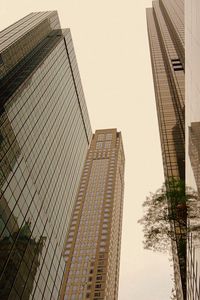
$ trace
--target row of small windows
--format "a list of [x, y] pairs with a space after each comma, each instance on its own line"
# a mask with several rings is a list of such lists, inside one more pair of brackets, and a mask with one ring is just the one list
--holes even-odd
[[111, 148], [111, 141], [107, 141], [105, 142], [97, 142], [96, 145], [96, 149], [103, 149], [103, 148], [107, 149]]
[[107, 140], [105, 141], [109, 140], [112, 140], [112, 135], [113, 137], [112, 133], [109, 133], [105, 134], [98, 134], [97, 140], [100, 141], [102, 141]]

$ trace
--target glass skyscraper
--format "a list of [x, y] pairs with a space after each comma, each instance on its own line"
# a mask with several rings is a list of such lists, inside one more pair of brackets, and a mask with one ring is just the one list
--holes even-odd
[[198, 194], [198, 198], [195, 217], [193, 218], [188, 218], [188, 224], [190, 227], [190, 233], [188, 237], [187, 258], [187, 300], [196, 300], [200, 299], [200, 237], [199, 233], [200, 215], [199, 205], [200, 185], [200, 79], [200, 66], [199, 62], [200, 46], [200, 37], [199, 33], [200, 27], [200, 7], [198, 1], [185, 1], [185, 34], [186, 56], [186, 135], [186, 179], [187, 185], [195, 189]]
[[89, 145], [92, 137], [92, 133], [69, 28], [61, 30], [57, 11], [32, 13], [0, 32], [0, 178], [1, 191], [0, 208], [0, 299], [4, 300], [31, 299], [58, 299], [65, 268], [65, 261], [63, 255], [63, 247], [76, 197], [77, 191]]
[[[149, 40], [151, 58], [153, 75], [156, 103], [159, 127], [162, 153], [164, 172], [166, 182], [172, 178], [179, 180], [185, 180], [185, 75], [184, 68], [185, 70], [184, 24], [184, 0], [159, 0], [152, 2], [152, 8], [147, 8], [147, 21]], [[186, 299], [186, 238], [185, 227], [181, 227], [179, 222], [174, 221], [170, 224], [175, 234], [175, 240], [172, 240], [172, 249], [176, 295], [178, 300]], [[168, 199], [169, 208], [170, 210], [170, 199]]]

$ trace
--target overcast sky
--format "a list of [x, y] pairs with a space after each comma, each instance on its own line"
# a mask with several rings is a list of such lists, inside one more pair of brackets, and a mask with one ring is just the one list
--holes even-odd
[[170, 296], [172, 283], [171, 278], [172, 270], [167, 255], [158, 254], [143, 250], [142, 241], [143, 234], [141, 228], [137, 223], [138, 219], [142, 217], [142, 203], [149, 192], [157, 190], [163, 183], [163, 174], [159, 136], [151, 70], [146, 25], [145, 7], [151, 6], [151, 1], [147, 0], [40, 0], [6, 0], [1, 2], [0, 17], [0, 29], [4, 28], [33, 11], [54, 10], [58, 11], [62, 27], [70, 27], [72, 35], [86, 100], [93, 130], [97, 129], [115, 127], [122, 132], [126, 159], [125, 194], [124, 200], [123, 231], [121, 257], [120, 279], [119, 300], [169, 300]]

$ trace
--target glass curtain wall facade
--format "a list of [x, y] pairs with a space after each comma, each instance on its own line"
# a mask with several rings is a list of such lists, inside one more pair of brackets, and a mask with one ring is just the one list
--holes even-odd
[[194, 188], [198, 193], [198, 201], [195, 218], [188, 218], [188, 225], [190, 228], [190, 234], [188, 237], [187, 258], [187, 300], [196, 300], [200, 299], [200, 238], [199, 234], [200, 214], [199, 208], [200, 178], [200, 84], [199, 80], [200, 76], [200, 65], [199, 61], [200, 45], [200, 9], [198, 1], [185, 1], [185, 31], [186, 59], [186, 138], [186, 181], [187, 185]]
[[63, 247], [72, 213], [88, 147], [92, 137], [92, 133], [73, 46], [70, 29], [61, 30], [57, 11], [32, 13], [4, 30], [0, 34], [0, 179], [1, 188], [0, 197], [0, 299], [6, 300], [29, 299], [58, 299], [59, 294], [65, 268], [65, 260], [63, 256]]
[[121, 134], [114, 129], [109, 129], [105, 130], [97, 130], [93, 137], [90, 148], [88, 152], [80, 183], [79, 190], [70, 225], [70, 229], [66, 241], [64, 255], [66, 262], [66, 268], [62, 291], [60, 299], [69, 300], [90, 299], [94, 300], [113, 299], [118, 299], [118, 290], [120, 255], [120, 251], [122, 219], [124, 181], [124, 155]]
[[[185, 64], [184, 51], [184, 0], [160, 0], [152, 2], [152, 8], [147, 8], [147, 23], [154, 85], [157, 111], [160, 135], [163, 162], [165, 181], [173, 178], [185, 180], [185, 107], [184, 68]], [[177, 299], [186, 299], [186, 247], [180, 250], [180, 245], [186, 244], [186, 238], [185, 231], [175, 221], [170, 223], [176, 235], [176, 240], [172, 242], [172, 249]], [[169, 210], [170, 208], [170, 198], [169, 200]]]

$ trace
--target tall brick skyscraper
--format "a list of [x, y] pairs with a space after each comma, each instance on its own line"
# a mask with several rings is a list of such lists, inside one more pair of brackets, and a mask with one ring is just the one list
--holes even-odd
[[70, 229], [68, 234], [64, 251], [64, 255], [66, 260], [66, 268], [61, 298], [69, 300], [87, 299], [100, 300], [106, 299], [113, 300], [118, 298], [118, 288], [120, 257], [120, 250], [124, 183], [124, 154], [121, 134], [114, 129], [108, 129], [104, 130], [97, 130], [93, 136], [91, 144], [87, 156], [80, 183], [79, 190], [71, 221]]

